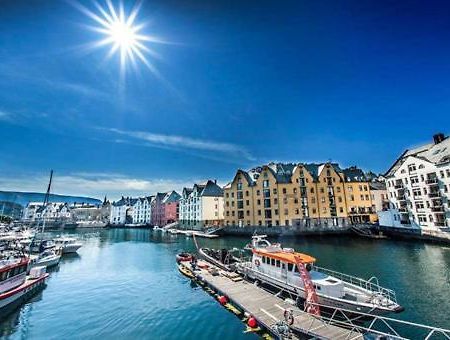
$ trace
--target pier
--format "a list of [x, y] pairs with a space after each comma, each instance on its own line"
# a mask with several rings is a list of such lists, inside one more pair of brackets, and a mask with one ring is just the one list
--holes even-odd
[[[198, 268], [189, 275], [184, 274], [199, 284], [204, 290], [218, 298], [224, 295], [227, 299], [225, 307], [239, 316], [247, 314], [256, 319], [258, 326], [277, 339], [303, 339], [307, 338], [322, 339], [365, 339], [368, 335], [373, 338], [400, 339], [410, 339], [411, 330], [414, 334], [419, 334], [421, 339], [450, 339], [450, 330], [391, 318], [352, 311], [340, 308], [333, 308], [326, 306], [331, 313], [326, 316], [315, 316], [298, 307], [293, 300], [288, 299], [284, 300], [280, 297], [246, 280], [237, 274], [221, 270], [211, 264], [206, 268]], [[292, 325], [288, 325], [285, 315], [286, 310], [293, 317]], [[280, 325], [288, 326], [289, 334], [279, 333]], [[371, 320], [366, 324], [354, 321], [359, 319]], [[192, 267], [188, 264], [183, 264], [189, 271]], [[321, 308], [326, 307], [322, 305], [314, 304]], [[349, 318], [350, 312], [353, 319]]]
[[259, 326], [264, 328], [275, 337], [279, 337], [276, 331], [276, 325], [280, 322], [285, 322], [284, 314], [286, 310], [294, 312], [294, 321], [290, 328], [295, 332], [291, 336], [292, 339], [300, 339], [304, 337], [313, 337], [321, 339], [363, 339], [363, 335], [359, 331], [329, 324], [325, 321], [306, 312], [271, 293], [251, 283], [244, 280], [238, 280], [235, 276], [231, 276], [221, 270], [218, 275], [214, 275], [204, 268], [194, 272], [195, 279], [199, 284], [203, 284], [218, 293], [227, 297], [232, 305], [249, 314], [257, 320]]

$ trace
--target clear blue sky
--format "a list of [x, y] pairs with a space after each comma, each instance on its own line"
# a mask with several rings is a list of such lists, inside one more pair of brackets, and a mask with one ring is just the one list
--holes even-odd
[[[71, 3], [62, 1], [3, 0], [0, 16], [0, 189], [45, 190], [46, 173], [53, 167], [56, 176], [55, 191], [59, 193], [118, 196], [120, 192], [134, 194], [180, 187], [193, 181], [216, 178], [223, 184], [232, 178], [237, 168], [247, 168], [269, 161], [338, 161], [344, 166], [356, 164], [367, 170], [384, 172], [405, 148], [430, 141], [436, 131], [450, 132], [450, 4], [446, 1], [258, 1], [212, 1], [166, 0], [144, 1], [136, 21], [148, 23], [141, 32], [160, 38], [168, 43], [145, 42], [158, 56], [146, 55], [158, 71], [159, 77], [139, 61], [135, 70], [129, 69], [121, 82], [118, 55], [107, 58], [109, 46], [88, 51], [85, 45], [99, 39], [101, 34], [85, 28], [95, 22]], [[80, 2], [95, 13], [93, 1]], [[133, 1], [124, 3], [127, 11], [134, 5]]]

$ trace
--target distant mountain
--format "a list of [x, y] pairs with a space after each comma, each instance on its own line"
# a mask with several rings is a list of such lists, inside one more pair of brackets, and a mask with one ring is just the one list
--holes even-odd
[[[17, 203], [25, 207], [29, 202], [43, 202], [45, 195], [44, 193], [25, 192], [0, 191], [0, 201], [3, 201]], [[79, 203], [100, 204], [103, 202], [94, 198], [86, 197], [68, 196], [66, 195], [50, 194], [49, 201], [52, 202], [65, 202], [70, 204], [75, 202]]]

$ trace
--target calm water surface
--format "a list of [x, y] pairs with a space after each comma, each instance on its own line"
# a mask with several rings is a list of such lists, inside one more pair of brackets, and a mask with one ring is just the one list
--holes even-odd
[[[147, 230], [114, 229], [94, 232], [78, 232], [84, 243], [77, 256], [64, 257], [58, 269], [52, 272], [45, 290], [16, 312], [1, 320], [0, 333], [4, 338], [19, 339], [103, 338], [128, 339], [137, 338], [162, 339], [255, 339], [255, 335], [243, 334], [244, 326], [236, 317], [224, 309], [202, 290], [194, 286], [176, 270], [174, 255], [181, 250], [194, 250], [193, 240], [180, 236], [164, 235]], [[450, 328], [450, 248], [436, 245], [386, 240], [382, 241], [343, 237], [321, 237], [279, 240], [286, 246], [290, 246], [317, 257], [319, 265], [365, 278], [375, 275], [379, 278], [380, 284], [396, 290], [398, 301], [407, 308], [405, 312], [394, 316], [402, 319]], [[218, 248], [242, 247], [249, 241], [243, 237], [211, 240], [199, 240], [202, 245]]]

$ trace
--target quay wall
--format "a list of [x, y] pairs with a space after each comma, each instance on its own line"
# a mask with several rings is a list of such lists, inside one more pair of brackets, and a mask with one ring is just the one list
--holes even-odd
[[438, 243], [450, 244], [450, 233], [445, 232], [429, 231], [416, 228], [395, 227], [379, 226], [379, 229], [386, 235], [390, 237], [404, 239], [412, 239], [421, 240]]
[[309, 221], [298, 222], [293, 226], [226, 226], [218, 232], [222, 235], [247, 236], [250, 236], [256, 233], [271, 236], [289, 236], [312, 235], [335, 234], [347, 234], [351, 232], [352, 224], [345, 219], [323, 219], [319, 220], [316, 220], [312, 223]]

